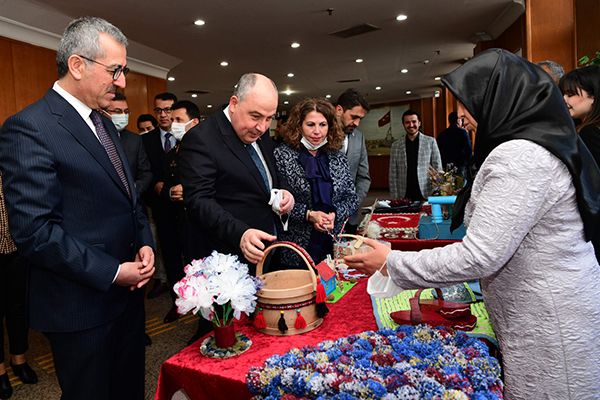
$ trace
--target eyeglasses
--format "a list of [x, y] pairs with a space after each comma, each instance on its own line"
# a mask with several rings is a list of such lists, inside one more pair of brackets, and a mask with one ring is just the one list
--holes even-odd
[[87, 57], [81, 55], [77, 55], [80, 57], [88, 61], [98, 64], [107, 68], [108, 72], [110, 72], [114, 75], [112, 77], [113, 81], [117, 81], [120, 76], [122, 72], [124, 76], [125, 78], [128, 74], [130, 70], [129, 68], [125, 66], [125, 67], [120, 66], [114, 70], [112, 69], [108, 66], [102, 63]]
[[170, 108], [160, 108], [158, 107], [153, 110], [156, 114], [156, 115], [160, 115], [163, 112], [168, 115], [172, 113], [173, 110]]
[[107, 112], [114, 114], [127, 114], [127, 115], [131, 114], [131, 111], [128, 109], [123, 110], [119, 109], [112, 110], [106, 109]]

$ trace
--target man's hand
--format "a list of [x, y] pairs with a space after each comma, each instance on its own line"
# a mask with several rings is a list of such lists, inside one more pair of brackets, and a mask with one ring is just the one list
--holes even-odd
[[170, 195], [172, 200], [177, 201], [183, 201], [183, 189], [181, 184], [177, 184], [179, 185], [173, 186], [170, 190]]
[[[349, 268], [353, 268], [364, 274], [371, 275], [381, 268], [386, 260], [391, 249], [375, 240], [364, 238], [364, 243], [374, 248], [373, 250], [367, 253], [348, 256], [344, 257], [344, 262]], [[387, 274], [383, 270], [382, 273]]]
[[147, 246], [143, 246], [137, 253], [134, 262], [130, 262], [122, 263], [119, 273], [114, 283], [120, 286], [129, 286], [131, 290], [143, 287], [151, 278], [154, 272], [154, 253], [151, 247]]
[[288, 191], [284, 189], [281, 189], [282, 195], [282, 199], [279, 205], [280, 208], [279, 213], [281, 215], [285, 214], [289, 212], [293, 209], [295, 202], [293, 195]]
[[250, 263], [257, 264], [264, 256], [263, 250], [266, 248], [262, 240], [269, 241], [276, 241], [277, 237], [256, 229], [247, 229], [244, 233], [240, 241], [240, 248], [244, 256]]
[[154, 192], [159, 196], [161, 195], [161, 192], [164, 185], [164, 182], [157, 182], [154, 188]]

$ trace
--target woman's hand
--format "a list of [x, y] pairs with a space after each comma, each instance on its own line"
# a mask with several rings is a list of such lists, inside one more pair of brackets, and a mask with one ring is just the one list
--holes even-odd
[[314, 224], [315, 229], [320, 232], [325, 232], [328, 230], [333, 230], [335, 218], [335, 213], [326, 214], [320, 211], [310, 211], [309, 221]]
[[[375, 240], [364, 238], [364, 243], [374, 248], [373, 250], [367, 253], [348, 256], [344, 257], [344, 262], [348, 267], [353, 268], [364, 274], [371, 275], [381, 268], [386, 260], [391, 249], [383, 244]], [[387, 269], [381, 273], [387, 276]]]

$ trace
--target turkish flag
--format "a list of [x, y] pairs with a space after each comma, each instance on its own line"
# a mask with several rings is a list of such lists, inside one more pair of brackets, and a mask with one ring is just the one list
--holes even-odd
[[378, 126], [381, 127], [391, 122], [391, 111], [390, 109], [378, 122]]

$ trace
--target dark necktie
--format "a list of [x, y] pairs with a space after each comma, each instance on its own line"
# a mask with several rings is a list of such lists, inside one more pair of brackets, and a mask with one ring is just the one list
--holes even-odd
[[262, 177], [266, 187], [268, 191], [270, 191], [270, 187], [268, 178], [266, 170], [257, 152], [254, 148], [252, 144], [249, 144], [245, 146], [258, 169]]
[[123, 169], [123, 165], [120, 159], [113, 141], [106, 130], [100, 114], [97, 110], [92, 110], [90, 117], [95, 126], [98, 137], [117, 173], [124, 186], [130, 198], [131, 196], [129, 185]]
[[164, 149], [165, 153], [169, 151], [171, 148], [172, 147], [171, 144], [170, 137], [173, 135], [169, 132], [168, 131], [165, 135], [165, 140]]

